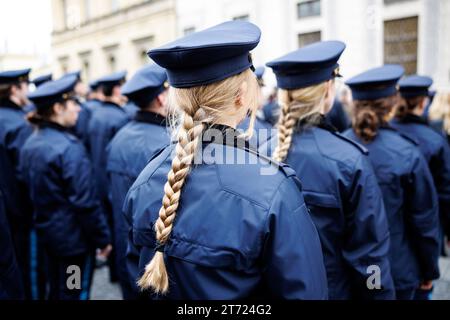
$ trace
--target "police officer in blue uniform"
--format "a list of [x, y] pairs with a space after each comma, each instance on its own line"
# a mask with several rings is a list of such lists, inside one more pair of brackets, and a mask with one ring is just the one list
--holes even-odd
[[[123, 126], [129, 122], [129, 118], [123, 107], [123, 97], [120, 91], [126, 77], [126, 72], [122, 71], [98, 79], [97, 83], [101, 88], [105, 97], [103, 102], [93, 110], [89, 121], [88, 130], [88, 142], [90, 155], [92, 160], [97, 188], [102, 204], [103, 210], [107, 216], [111, 231], [114, 230], [111, 203], [110, 199], [108, 181], [106, 169], [107, 165], [107, 157], [106, 148], [116, 134]], [[115, 269], [114, 258], [114, 252], [109, 256], [110, 278], [113, 282], [119, 279]]]
[[[397, 109], [396, 116], [391, 122], [392, 126], [401, 132], [413, 138], [419, 142], [419, 148], [427, 161], [434, 180], [436, 189], [439, 197], [439, 203], [441, 227], [441, 249], [444, 245], [444, 234], [450, 237], [450, 148], [446, 140], [441, 134], [430, 127], [428, 121], [422, 116], [427, 105], [430, 94], [429, 89], [433, 82], [431, 78], [423, 76], [413, 75], [400, 80], [399, 85], [399, 90], [403, 100]], [[417, 291], [422, 293], [421, 297], [428, 297], [430, 292], [424, 291]]]
[[[260, 30], [253, 24], [241, 21], [232, 21], [192, 34], [149, 52], [149, 56], [158, 64], [167, 69], [171, 98], [180, 116], [180, 124], [176, 134], [178, 142], [164, 149], [151, 160], [131, 188], [126, 199], [124, 209], [130, 227], [128, 266], [133, 279], [137, 279], [140, 287], [154, 293], [153, 298], [172, 299], [236, 299], [254, 297], [271, 297], [295, 299], [322, 299], [327, 297], [326, 277], [317, 232], [310, 218], [302, 196], [300, 183], [291, 169], [285, 165], [279, 166], [260, 156], [241, 139], [236, 127], [247, 115], [249, 110], [254, 113], [258, 111], [257, 96], [258, 84], [253, 71], [249, 51], [256, 47], [260, 38]], [[236, 162], [237, 158], [248, 161]]]
[[[101, 250], [101, 255], [107, 255], [111, 250], [109, 230], [95, 190], [93, 173], [90, 161], [83, 145], [68, 129], [76, 124], [80, 109], [73, 91], [78, 79], [74, 76], [69, 76], [57, 81], [45, 83], [28, 97], [36, 104], [36, 111], [28, 118], [38, 129], [28, 138], [21, 152], [21, 170], [29, 188], [35, 211], [36, 226], [39, 234], [42, 238], [47, 252], [50, 288], [49, 299], [68, 300], [88, 299], [91, 279], [93, 271], [93, 260], [96, 248]], [[76, 286], [76, 280], [72, 280], [74, 287], [70, 287], [70, 275], [81, 276], [81, 287]]]
[[[335, 95], [334, 78], [339, 76], [338, 61], [345, 48], [345, 44], [338, 41], [327, 41], [311, 44], [268, 63], [276, 75], [281, 113], [278, 125], [278, 136], [273, 139], [267, 147], [275, 160], [285, 162], [293, 168], [302, 182], [305, 200], [320, 236], [328, 280], [329, 299], [395, 299], [388, 255], [389, 247], [389, 231], [382, 197], [365, 148], [339, 134], [336, 129], [327, 123], [325, 116], [331, 108]], [[368, 271], [374, 266], [379, 268], [381, 276], [380, 286], [376, 288], [368, 287], [368, 280], [374, 271]], [[259, 152], [266, 153], [264, 145]]]
[[[252, 135], [250, 139], [250, 144], [257, 148], [271, 138], [273, 128], [271, 123], [265, 120], [263, 111], [262, 109], [263, 105], [261, 102], [261, 107], [256, 114], [256, 116], [253, 122], [253, 126]], [[255, 69], [255, 74], [257, 78], [260, 88], [260, 94], [259, 98], [262, 99], [262, 88], [265, 86], [263, 77], [265, 72], [265, 67], [259, 67]], [[244, 121], [239, 124], [238, 128], [244, 132], [251, 129], [250, 127], [252, 120], [250, 117], [246, 117]]]
[[81, 71], [75, 71], [67, 73], [60, 78], [62, 79], [68, 77], [75, 77], [77, 80], [74, 90], [75, 94], [77, 98], [77, 102], [80, 107], [80, 111], [78, 117], [77, 123], [72, 129], [74, 134], [86, 145], [88, 140], [88, 126], [91, 115], [91, 111], [85, 104], [86, 100], [85, 99], [87, 92], [86, 87], [82, 80], [81, 75]]
[[326, 117], [328, 122], [336, 128], [341, 133], [347, 130], [351, 125], [350, 119], [349, 118], [346, 113], [342, 104], [339, 100], [340, 99], [335, 99], [334, 103], [331, 110], [330, 111], [327, 115]]
[[[0, 179], [0, 300], [20, 300], [26, 298], [22, 281], [22, 276], [17, 262], [12, 235], [11, 234], [10, 225], [6, 210], [6, 200], [5, 198], [8, 187], [6, 179]], [[0, 145], [0, 167], [3, 168], [6, 166], [2, 163], [8, 158], [2, 145]]]
[[170, 144], [170, 135], [167, 129], [166, 114], [167, 116], [166, 99], [167, 76], [165, 69], [153, 64], [140, 69], [124, 86], [121, 93], [140, 108], [133, 121], [123, 127], [115, 136], [107, 148], [107, 165], [114, 222], [114, 228], [115, 240], [114, 244], [116, 255], [116, 267], [124, 298], [128, 300], [136, 297], [136, 287], [134, 281], [131, 281], [126, 267], [126, 254], [128, 235], [128, 228], [122, 210], [126, 194], [140, 173], [155, 153], [162, 148]]
[[426, 161], [414, 141], [396, 131], [388, 125], [393, 109], [398, 101], [396, 85], [398, 81], [403, 75], [404, 69], [398, 65], [388, 65], [369, 70], [348, 80], [347, 83], [351, 88], [355, 104], [353, 124], [353, 128], [345, 133], [347, 137], [364, 144], [369, 150], [369, 158], [374, 168], [377, 179], [381, 188], [388, 218], [391, 237], [390, 256], [391, 268], [395, 286], [397, 300], [408, 300], [413, 298], [416, 290], [420, 287], [429, 288], [432, 284], [432, 280], [439, 278], [438, 258], [439, 254], [439, 227], [438, 200], [432, 177]]
[[14, 240], [16, 255], [22, 275], [27, 298], [32, 298], [33, 285], [31, 276], [32, 272], [31, 268], [30, 253], [36, 245], [35, 239], [32, 235], [32, 208], [25, 185], [20, 178], [20, 151], [25, 141], [32, 132], [32, 128], [26, 120], [26, 113], [24, 109], [30, 103], [27, 98], [30, 69], [7, 71], [0, 73], [0, 144], [3, 151], [1, 155], [2, 158], [0, 170], [0, 175], [6, 188], [3, 190], [7, 216], [10, 222], [11, 232]]

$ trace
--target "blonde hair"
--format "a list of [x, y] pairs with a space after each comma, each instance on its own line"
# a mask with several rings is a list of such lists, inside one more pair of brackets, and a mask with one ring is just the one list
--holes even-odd
[[444, 125], [443, 126], [445, 132], [450, 136], [450, 93], [438, 93], [433, 101], [431, 106], [429, 115], [431, 120], [443, 120]]
[[278, 144], [274, 152], [273, 157], [275, 161], [280, 162], [286, 159], [292, 142], [292, 139], [295, 128], [300, 121], [309, 119], [313, 116], [318, 114], [325, 103], [325, 99], [328, 88], [326, 82], [323, 83], [305, 88], [293, 90], [288, 90], [280, 89], [278, 93], [278, 98], [281, 113], [278, 124]]
[[[169, 239], [180, 202], [181, 192], [194, 160], [195, 155], [201, 142], [201, 137], [206, 124], [213, 124], [220, 123], [221, 119], [234, 113], [235, 105], [238, 98], [242, 96], [241, 86], [245, 81], [248, 85], [245, 96], [249, 98], [247, 102], [251, 113], [250, 127], [248, 131], [252, 131], [258, 105], [258, 86], [255, 75], [249, 69], [239, 74], [212, 84], [189, 88], [171, 88], [169, 92], [169, 105], [171, 102], [179, 116], [179, 127], [177, 131], [177, 140], [176, 151], [164, 190], [164, 194], [158, 218], [155, 224], [156, 238], [159, 246], [164, 246]], [[167, 294], [169, 287], [169, 277], [165, 265], [163, 252], [157, 249], [150, 263], [146, 266], [144, 274], [138, 281], [138, 286], [143, 290], [151, 288], [157, 294]]]

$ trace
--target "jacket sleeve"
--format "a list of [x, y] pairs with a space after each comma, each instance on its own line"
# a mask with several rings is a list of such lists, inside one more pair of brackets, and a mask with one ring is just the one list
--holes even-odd
[[300, 190], [300, 182], [295, 178], [288, 178], [281, 184], [272, 201], [266, 224], [264, 250], [263, 254], [264, 278], [268, 288], [275, 298], [310, 300], [327, 299], [328, 295], [327, 281], [320, 241], [317, 231], [310, 217]]
[[[343, 257], [352, 271], [352, 285], [355, 295], [364, 299], [395, 299], [395, 290], [390, 270], [389, 255], [390, 236], [387, 219], [382, 196], [373, 169], [365, 157], [361, 155], [350, 175], [352, 177], [347, 190], [343, 190], [345, 202], [343, 206], [346, 222], [346, 227], [343, 240]], [[369, 278], [378, 270], [380, 276], [379, 287], [374, 279]]]
[[446, 235], [450, 238], [450, 146], [443, 139], [443, 144], [435, 158], [432, 159], [430, 165], [433, 174], [436, 187], [439, 199], [439, 207], [443, 230]]
[[438, 265], [439, 251], [439, 221], [438, 198], [433, 179], [425, 159], [416, 149], [411, 156], [411, 168], [409, 174], [405, 179], [405, 194], [406, 196], [405, 203], [407, 207], [407, 213], [406, 217], [411, 231], [411, 236], [415, 246], [422, 274], [422, 280], [433, 280], [439, 278], [439, 269]]
[[124, 214], [125, 226], [128, 231], [128, 242], [126, 254], [126, 265], [129, 277], [129, 281], [135, 293], [141, 292], [140, 291], [137, 285], [137, 282], [140, 276], [141, 276], [139, 266], [140, 268], [140, 248], [134, 243], [133, 224], [133, 198], [131, 190], [126, 196], [122, 210]]
[[80, 143], [74, 143], [64, 152], [62, 168], [63, 172], [63, 177], [68, 195], [69, 202], [77, 212], [79, 216], [79, 220], [85, 233], [97, 248], [102, 248], [111, 243], [109, 230], [104, 213], [102, 212], [100, 204], [95, 191], [94, 180], [91, 164], [84, 148]]

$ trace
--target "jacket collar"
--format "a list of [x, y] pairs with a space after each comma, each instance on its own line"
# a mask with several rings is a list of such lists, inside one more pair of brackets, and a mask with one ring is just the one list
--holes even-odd
[[0, 107], [10, 108], [11, 109], [18, 110], [22, 112], [24, 112], [23, 108], [18, 105], [9, 99], [5, 99], [0, 101]]
[[44, 120], [42, 120], [38, 125], [38, 126], [40, 129], [47, 128], [56, 129], [54, 130], [65, 132], [69, 132], [70, 129], [63, 126], [59, 124], [52, 121]]
[[147, 111], [137, 111], [136, 115], [134, 120], [140, 122], [158, 125], [163, 126], [167, 126], [167, 121], [166, 117], [156, 113]]
[[[217, 144], [234, 147], [245, 150], [251, 150], [256, 151], [250, 146], [249, 142], [242, 137], [242, 133], [231, 127], [224, 125], [216, 124], [212, 125], [208, 123], [203, 133], [203, 144], [208, 145], [212, 143]], [[216, 134], [221, 131], [221, 135]]]
[[317, 113], [312, 115], [306, 119], [304, 119], [298, 123], [297, 130], [299, 131], [303, 131], [313, 127], [318, 127], [327, 131], [334, 132], [338, 132], [338, 131], [329, 121], [324, 115], [320, 114]]
[[109, 101], [105, 101], [101, 103], [103, 104], [102, 105], [106, 107], [111, 107], [116, 108], [124, 112], [126, 111], [119, 105], [113, 102]]
[[429, 125], [428, 121], [424, 118], [413, 114], [408, 114], [402, 118], [396, 118], [396, 120], [400, 123], [414, 123], [418, 124]]

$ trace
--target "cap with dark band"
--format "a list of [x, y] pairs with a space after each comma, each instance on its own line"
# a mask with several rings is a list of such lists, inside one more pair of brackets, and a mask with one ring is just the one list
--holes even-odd
[[348, 80], [346, 84], [351, 88], [354, 100], [375, 100], [388, 97], [397, 94], [397, 86], [399, 79], [404, 75], [404, 68], [399, 65], [386, 65], [384, 66], [368, 70]]
[[120, 71], [100, 78], [96, 80], [97, 85], [100, 86], [111, 86], [118, 85], [126, 81], [127, 72], [125, 71]]
[[253, 66], [249, 53], [257, 46], [260, 40], [261, 33], [259, 28], [255, 25], [251, 23], [243, 21], [229, 21], [205, 30], [188, 35], [173, 42], [148, 52], [149, 57], [159, 65], [167, 70], [168, 78], [170, 85], [177, 88], [186, 88], [214, 83], [240, 73]]
[[422, 96], [428, 97], [430, 95], [429, 90], [433, 83], [432, 78], [425, 76], [414, 75], [412, 76], [406, 77], [399, 82], [399, 90], [403, 98], [410, 98]]
[[0, 72], [0, 84], [9, 84], [21, 82], [28, 82], [29, 80], [29, 74], [31, 71], [31, 69], [22, 69], [20, 70], [15, 70]]
[[277, 79], [277, 84], [280, 89], [298, 89], [307, 87], [321, 83], [332, 79], [335, 77], [340, 77], [338, 60], [347, 46], [342, 42], [338, 41], [322, 41], [306, 46], [281, 57], [268, 63], [267, 66], [273, 69]]
[[50, 72], [50, 74], [48, 74], [37, 77], [31, 81], [37, 87], [38, 87], [45, 83], [49, 81], [52, 81], [53, 76]]
[[42, 107], [46, 107], [62, 100], [75, 99], [74, 88], [78, 80], [77, 76], [68, 76], [55, 81], [47, 82], [39, 87], [32, 93], [27, 96], [35, 104], [37, 108]]
[[126, 82], [121, 91], [123, 95], [127, 96], [131, 101], [137, 100], [142, 101], [145, 97], [145, 100], [149, 102], [154, 99], [168, 87], [167, 82], [167, 75], [165, 69], [155, 64], [151, 64], [140, 69], [130, 80]]

